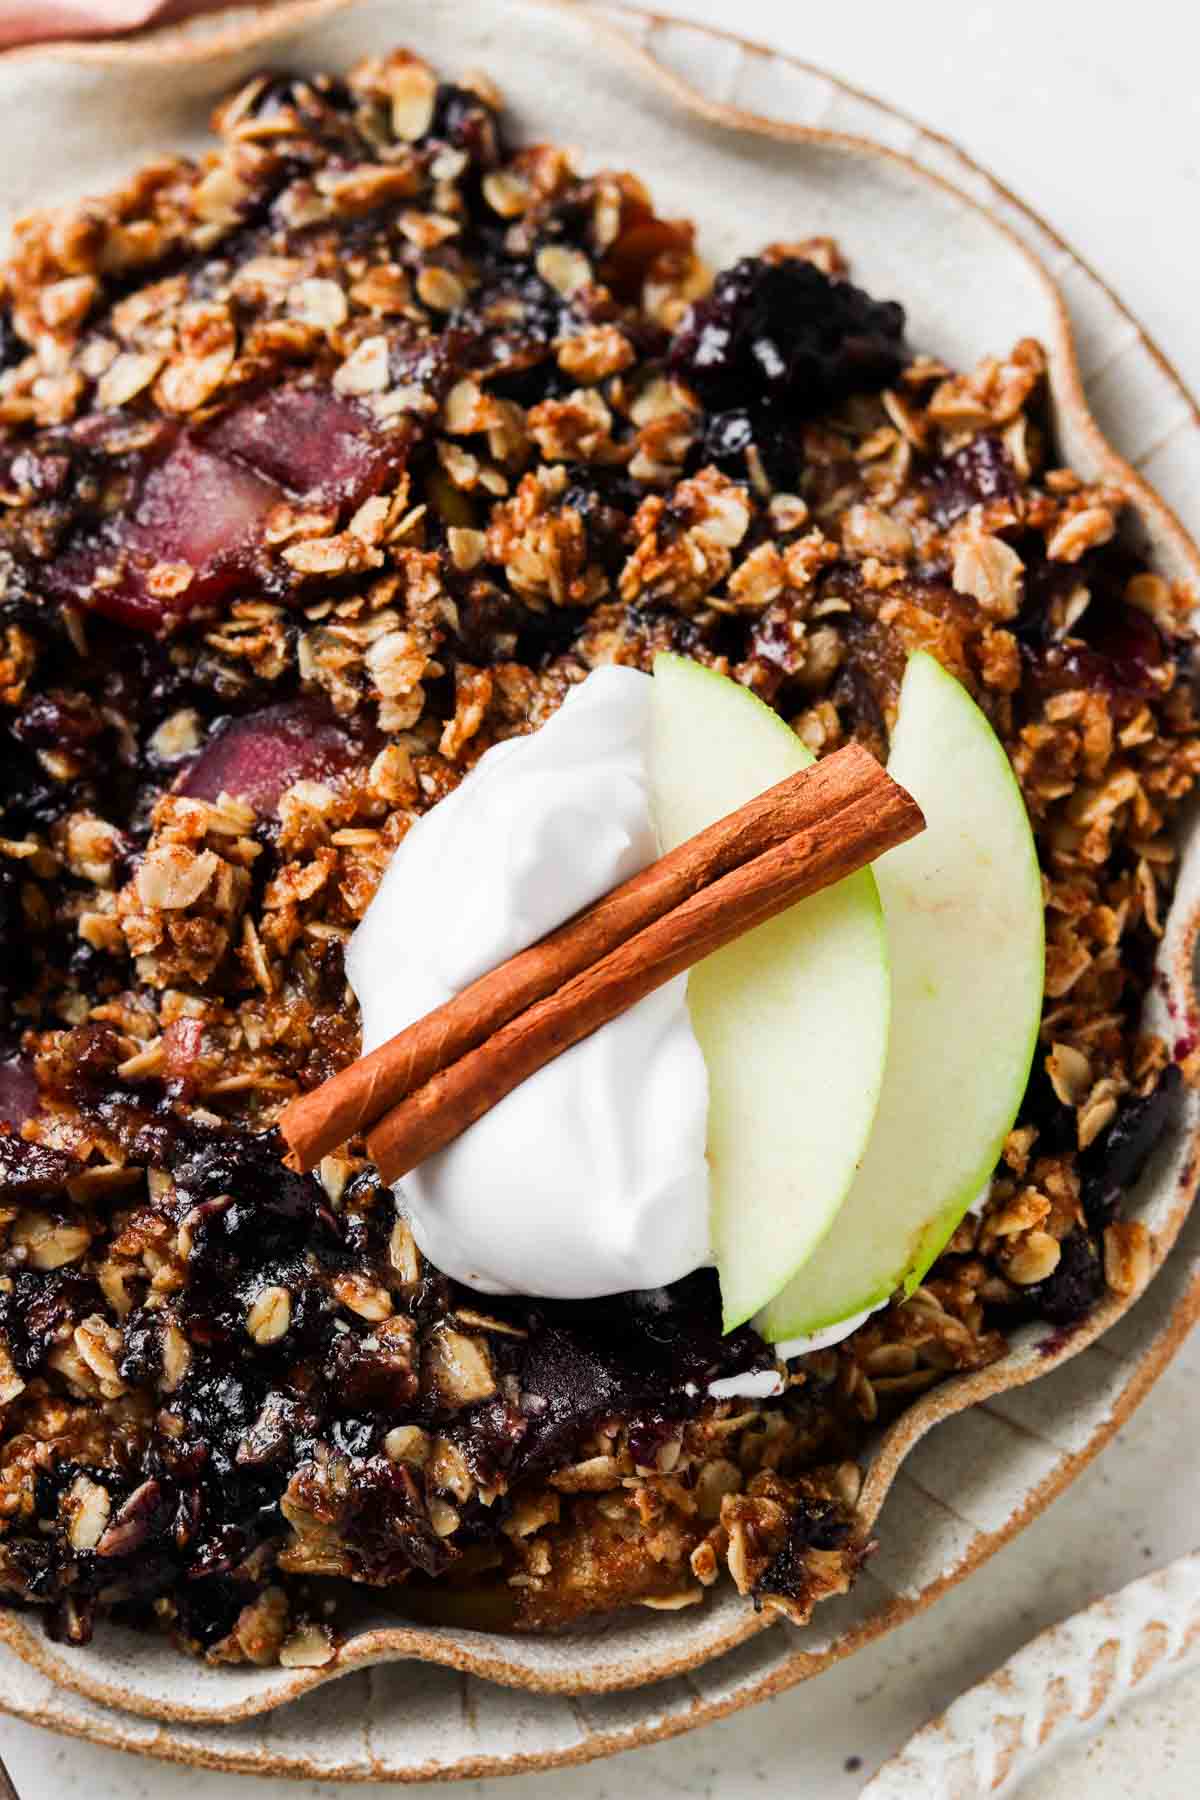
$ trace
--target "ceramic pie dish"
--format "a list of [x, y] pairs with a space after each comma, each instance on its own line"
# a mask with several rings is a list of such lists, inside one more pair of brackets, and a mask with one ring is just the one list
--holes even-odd
[[[1127, 487], [1157, 566], [1178, 579], [1195, 578], [1195, 553], [1173, 514], [1109, 448], [1084, 407], [1071, 337], [1058, 293], [1020, 242], [1040, 228], [1000, 195], [1011, 221], [1003, 227], [916, 162], [828, 131], [790, 132], [704, 100], [574, 12], [539, 7], [530, 12], [538, 43], [557, 67], [587, 69], [588, 111], [582, 94], [550, 98], [530, 73], [507, 7], [475, 12], [469, 25], [441, 8], [423, 11], [408, 33], [393, 9], [314, 7], [242, 20], [179, 42], [20, 56], [2, 70], [65, 124], [37, 160], [36, 191], [47, 199], [78, 191], [80, 166], [97, 189], [163, 142], [188, 146], [198, 140], [211, 99], [270, 55], [295, 64], [339, 66], [382, 39], [408, 36], [447, 68], [486, 62], [532, 137], [582, 139], [590, 161], [619, 161], [619, 146], [634, 135], [645, 148], [639, 164], [669, 205], [699, 216], [711, 259], [722, 263], [767, 236], [787, 236], [799, 211], [815, 232], [837, 231], [860, 279], [877, 290], [901, 292], [910, 306], [912, 336], [965, 365], [996, 344], [1035, 333], [1049, 349], [1057, 431], [1065, 453], [1086, 478], [1111, 477]], [[750, 1640], [766, 1623], [730, 1597], [698, 1613], [616, 1625], [595, 1638], [533, 1641], [369, 1621], [323, 1670], [218, 1672], [166, 1666], [165, 1654], [107, 1632], [88, 1651], [51, 1650], [16, 1617], [4, 1618], [9, 1644], [38, 1667], [99, 1701], [189, 1722], [250, 1716], [367, 1663], [411, 1657], [541, 1692], [598, 1692], [682, 1674]], [[1108, 1395], [1086, 1437], [1044, 1453], [1026, 1487], [977, 1508], [990, 1522], [940, 1541], [914, 1522], [913, 1549], [922, 1553], [894, 1597], [875, 1608], [862, 1592], [847, 1607], [855, 1621], [832, 1640], [821, 1622], [811, 1651], [769, 1639], [775, 1685], [803, 1676], [930, 1598], [1012, 1530], [1102, 1441], [1185, 1327], [1190, 1301], [1184, 1300], [1123, 1385], [1115, 1410]], [[870, 1527], [906, 1456], [933, 1423], [1019, 1387], [1080, 1354], [1128, 1308], [1110, 1299], [1080, 1329], [1047, 1342], [1044, 1331], [1017, 1341], [1004, 1363], [944, 1387], [905, 1414], [879, 1444], [859, 1503], [863, 1526]], [[1191, 434], [1187, 402], [1102, 290], [1056, 247], [1051, 253], [1086, 295], [1093, 338], [1113, 350], [1112, 369], [1136, 355], [1147, 422], [1140, 427], [1156, 480], [1185, 482]], [[794, 82], [797, 101], [815, 94], [814, 78], [781, 61], [762, 63], [727, 40], [641, 21], [658, 50], [749, 81]], [[1150, 1273], [1161, 1264], [1183, 1223], [1191, 1193], [1190, 1120], [1156, 1164], [1139, 1198], [1154, 1244]], [[1186, 860], [1163, 950], [1170, 1002], [1184, 1013], [1190, 1008], [1194, 868]], [[838, 103], [861, 112], [855, 128], [897, 135], [939, 163], [950, 153], [849, 94]], [[169, 60], [174, 78], [162, 111], [143, 110], [128, 130], [128, 95], [140, 91], [153, 56]], [[5, 203], [17, 207], [35, 184], [29, 161], [11, 164]], [[732, 196], [751, 178], [760, 204], [750, 232]], [[969, 319], [946, 299], [964, 284], [980, 298]], [[689, 94], [693, 113], [662, 108], [663, 81], [679, 106]], [[740, 97], [777, 112], [769, 87]], [[963, 164], [968, 184], [983, 180]]]
[[[931, 1556], [949, 1562], [952, 1534], [962, 1546], [1006, 1528], [1007, 1511], [986, 1517], [978, 1501], [993, 1486], [996, 1470], [1015, 1453], [1030, 1459], [1020, 1484], [1027, 1496], [1039, 1479], [1068, 1484], [1086, 1460], [1088, 1439], [1136, 1402], [1127, 1377], [1134, 1370], [1139, 1385], [1178, 1349], [1178, 1303], [1195, 1284], [1200, 1242], [1194, 1215], [1178, 1241], [1178, 1254], [1127, 1319], [1057, 1374], [1005, 1396], [990, 1421], [968, 1413], [947, 1421], [917, 1451], [895, 1486], [890, 1504], [905, 1515], [905, 1542], [882, 1554], [858, 1590], [863, 1606], [829, 1615], [792, 1642], [804, 1660], [779, 1655], [774, 1631], [679, 1678], [608, 1695], [556, 1696], [503, 1687], [455, 1670], [403, 1661], [365, 1669], [275, 1712], [225, 1724], [159, 1721], [95, 1703], [0, 1646], [5, 1710], [39, 1728], [182, 1765], [280, 1778], [409, 1782], [483, 1777], [573, 1765], [690, 1733], [803, 1682], [788, 1702], [798, 1717], [789, 1741], [807, 1743], [807, 1731], [837, 1768], [847, 1748], [858, 1747], [855, 1690], [887, 1669], [890, 1645], [871, 1641], [886, 1628], [889, 1607], [908, 1617], [912, 1607], [890, 1591], [927, 1578], [914, 1553], [918, 1534], [925, 1540], [952, 1507], [960, 1520], [945, 1525]], [[835, 1635], [864, 1650], [864, 1675], [854, 1675], [860, 1659], [838, 1671], [828, 1666]], [[963, 1582], [943, 1601], [953, 1630], [962, 1631], [974, 1582]], [[1135, 1422], [1131, 1449], [1160, 1441], [1170, 1474], [1170, 1430]], [[1017, 1584], [1033, 1605], [1054, 1555], [1044, 1542], [1032, 1576]], [[938, 1469], [947, 1461], [962, 1467], [983, 1455], [976, 1477], [948, 1482]], [[1119, 1530], [1126, 1514], [1118, 1496], [1091, 1525]], [[805, 1680], [815, 1658], [828, 1672], [834, 1698], [822, 1700], [825, 1683]], [[918, 1657], [922, 1627], [938, 1626], [941, 1603], [913, 1625]], [[1077, 1436], [1055, 1424], [1071, 1407]], [[979, 1582], [995, 1597], [994, 1569]], [[908, 1633], [897, 1633], [900, 1655]], [[1080, 1504], [1067, 1495], [1062, 1509]]]

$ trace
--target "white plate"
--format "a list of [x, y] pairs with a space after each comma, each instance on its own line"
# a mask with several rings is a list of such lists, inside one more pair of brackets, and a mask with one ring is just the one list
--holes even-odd
[[[1046, 342], [1063, 451], [1085, 475], [1124, 480], [1157, 564], [1195, 578], [1198, 554], [1172, 513], [1109, 446], [1106, 433], [1172, 497], [1200, 492], [1200, 428], [1185, 392], [1115, 299], [1041, 223], [943, 140], [828, 77], [708, 30], [621, 12], [619, 37], [598, 30], [592, 15], [532, 0], [308, 0], [150, 42], [24, 53], [0, 61], [0, 210], [107, 185], [155, 150], [200, 144], [211, 98], [264, 61], [338, 68], [366, 49], [406, 40], [448, 71], [485, 66], [507, 91], [524, 134], [579, 143], [590, 166], [632, 164], [651, 184], [664, 211], [695, 215], [708, 256], [719, 263], [773, 238], [827, 231], [839, 237], [860, 280], [908, 305], [913, 338], [965, 364], [1031, 333]], [[35, 1621], [0, 1613], [0, 1633], [29, 1666], [6, 1660], [0, 1704], [39, 1720], [186, 1760], [267, 1771], [417, 1778], [578, 1760], [684, 1729], [808, 1677], [918, 1611], [1003, 1543], [1070, 1481], [1152, 1383], [1200, 1308], [1196, 1230], [1166, 1258], [1186, 1215], [1195, 1176], [1187, 1150], [1197, 1113], [1192, 1101], [1186, 1128], [1157, 1160], [1138, 1199], [1164, 1269], [1135, 1313], [1112, 1300], [1074, 1334], [1027, 1331], [1000, 1366], [941, 1386], [882, 1438], [864, 1489], [864, 1525], [888, 1498], [880, 1550], [852, 1597], [824, 1606], [807, 1630], [771, 1629], [731, 1592], [684, 1614], [634, 1614], [595, 1634], [545, 1640], [394, 1626], [383, 1610], [324, 1671], [212, 1669], [182, 1659], [165, 1645], [106, 1627], [88, 1649], [49, 1645]], [[1191, 855], [1172, 915], [1163, 968], [1176, 1006], [1189, 1005], [1193, 919], [1200, 901], [1200, 869]], [[336, 1677], [281, 1729], [263, 1714]], [[105, 1712], [106, 1705], [172, 1722], [169, 1729]], [[628, 1697], [616, 1690], [653, 1680], [653, 1690]], [[526, 1690], [499, 1695], [487, 1680]]]
[[1036, 1638], [990, 1678], [962, 1695], [943, 1717], [928, 1724], [864, 1789], [861, 1800], [978, 1800], [1008, 1795], [1026, 1800], [1193, 1800], [1200, 1790], [1200, 1553], [1191, 1554], [1128, 1586]]

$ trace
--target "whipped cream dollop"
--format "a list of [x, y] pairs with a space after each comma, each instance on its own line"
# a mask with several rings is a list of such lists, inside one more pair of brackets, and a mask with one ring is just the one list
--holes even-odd
[[778, 1355], [785, 1360], [833, 1347], [848, 1337], [887, 1302], [883, 1302], [878, 1306], [872, 1307], [810, 1333], [799, 1334], [787, 1339], [777, 1341], [774, 1347]]
[[[404, 1177], [396, 1189], [420, 1250], [444, 1272], [481, 1291], [576, 1300], [667, 1285], [711, 1260], [708, 1223], [707, 1070], [687, 1012], [686, 975], [678, 977], [538, 1071], [447, 1147]], [[347, 951], [347, 974], [362, 1008], [363, 1052], [369, 1051], [653, 861], [659, 853], [651, 807], [648, 766], [652, 677], [613, 666], [594, 671], [537, 732], [490, 748], [460, 785], [415, 824], [401, 842]]]

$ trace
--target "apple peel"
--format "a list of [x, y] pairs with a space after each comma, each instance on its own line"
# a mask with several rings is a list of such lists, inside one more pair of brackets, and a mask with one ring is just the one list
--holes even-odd
[[907, 664], [888, 768], [926, 813], [926, 833], [883, 856], [874, 867], [891, 947], [893, 990], [892, 1028], [882, 1094], [861, 1169], [830, 1231], [798, 1274], [766, 1306], [756, 1324], [772, 1342], [808, 1334], [885, 1302], [895, 1290], [911, 1294], [989, 1180], [1025, 1093], [1039, 1029], [1044, 986], [1044, 921], [1040, 870], [1029, 818], [1011, 765], [988, 720], [960, 683], [926, 652], [917, 652]]
[[[726, 1332], [752, 1316], [808, 1257], [832, 1223], [854, 1177], [869, 1135], [883, 1078], [889, 1015], [888, 953], [880, 904], [870, 869], [862, 869], [703, 960], [689, 976], [689, 1007], [711, 1080], [708, 1143], [712, 1245], [720, 1276]], [[655, 714], [651, 766], [653, 805], [664, 849], [672, 848], [772, 784], [813, 763], [813, 756], [787, 723], [742, 685], [682, 657], [664, 654], [655, 660]]]

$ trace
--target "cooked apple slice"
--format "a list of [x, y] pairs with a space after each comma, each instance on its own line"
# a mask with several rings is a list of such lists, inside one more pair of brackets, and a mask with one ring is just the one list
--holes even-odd
[[843, 1320], [917, 1285], [992, 1172], [1026, 1087], [1037, 1036], [1044, 985], [1044, 929], [1040, 874], [1030, 823], [1011, 766], [988, 721], [958, 681], [923, 651], [910, 659], [903, 682], [888, 771], [917, 799], [926, 817], [926, 832], [882, 856], [873, 866], [884, 908], [892, 967], [893, 1013], [883, 1090], [862, 1168], [831, 1230], [799, 1273], [764, 1310], [759, 1329], [776, 1342]]
[[259, 815], [275, 813], [284, 790], [302, 779], [334, 783], [363, 760], [366, 746], [352, 737], [330, 711], [312, 699], [302, 698], [279, 703], [242, 716], [212, 736], [177, 785], [184, 796], [214, 801], [224, 792], [249, 804]]
[[[715, 953], [691, 971], [688, 990], [692, 1021], [710, 1074], [709, 1136], [712, 1242], [720, 1277], [726, 1331], [740, 1325], [777, 1292], [830, 1228], [863, 1153], [880, 1093], [888, 1037], [889, 983], [882, 912], [870, 871], [861, 871]], [[655, 663], [651, 772], [654, 809], [664, 851], [677, 845], [814, 759], [787, 724], [741, 685], [676, 655], [660, 655]]]

